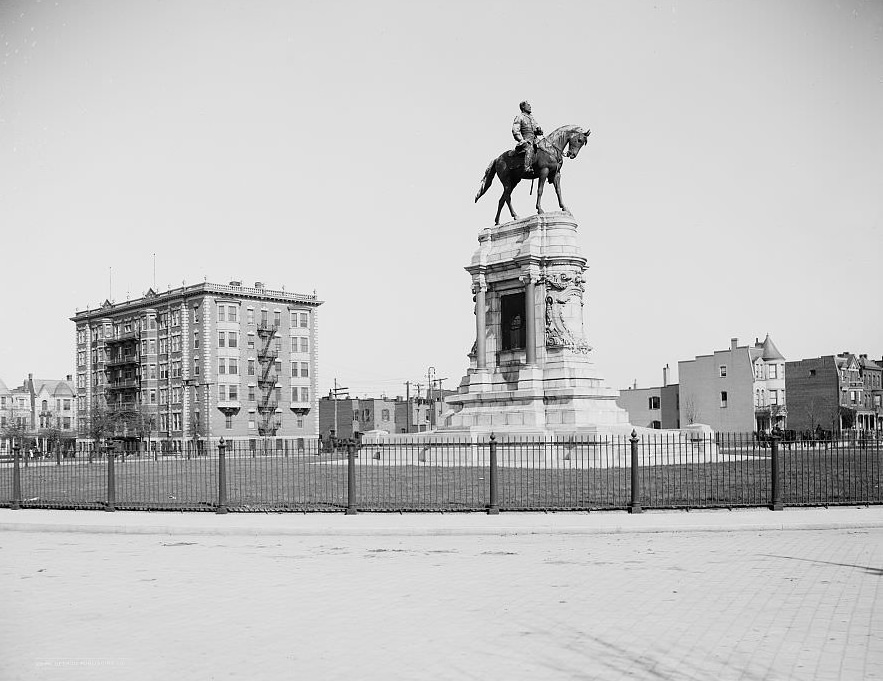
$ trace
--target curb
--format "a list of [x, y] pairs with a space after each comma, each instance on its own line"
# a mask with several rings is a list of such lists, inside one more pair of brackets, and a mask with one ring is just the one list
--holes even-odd
[[[0, 512], [0, 532], [199, 536], [373, 537], [506, 536], [562, 536], [679, 533], [846, 530], [883, 529], [883, 507], [837, 509], [796, 509], [768, 520], [757, 517], [766, 512], [734, 511], [680, 512], [646, 513], [642, 515], [571, 513], [504, 516], [465, 516], [431, 514], [397, 515], [392, 523], [388, 514], [364, 514], [346, 516], [271, 514], [215, 517], [202, 515], [204, 522], [194, 523], [191, 515], [170, 514], [177, 522], [169, 522], [137, 512], [118, 512], [110, 517], [104, 514], [90, 514], [95, 523], [84, 523], [82, 518], [34, 518], [31, 522], [9, 521], [9, 514], [29, 513], [25, 511]], [[69, 516], [79, 512], [62, 512]]]

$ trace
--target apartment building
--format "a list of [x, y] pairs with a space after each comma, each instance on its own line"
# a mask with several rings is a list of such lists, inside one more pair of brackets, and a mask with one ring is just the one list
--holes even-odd
[[149, 442], [151, 447], [170, 453], [200, 451], [208, 439], [317, 438], [319, 433], [317, 384], [318, 308], [322, 303], [315, 296], [268, 289], [259, 281], [249, 288], [234, 280], [228, 285], [205, 283], [157, 292], [151, 289], [140, 299], [117, 303], [106, 301], [99, 308], [79, 311], [71, 318], [76, 326], [76, 376], [78, 443], [87, 449], [99, 438], [112, 437]]
[[732, 338], [730, 348], [678, 363], [680, 423], [685, 426], [695, 423], [707, 424], [716, 431], [738, 433], [767, 432], [776, 425], [784, 428], [790, 412], [786, 409], [785, 390], [785, 359], [768, 335], [762, 343], [757, 338], [752, 346], [740, 346], [737, 338]]
[[811, 431], [819, 427], [828, 430], [880, 430], [883, 426], [883, 408], [881, 408], [883, 368], [864, 354], [857, 356], [847, 351], [839, 354], [804, 359], [787, 363], [790, 414], [789, 426], [799, 431]]

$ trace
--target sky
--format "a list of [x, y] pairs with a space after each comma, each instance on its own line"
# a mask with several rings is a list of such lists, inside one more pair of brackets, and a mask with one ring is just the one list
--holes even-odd
[[[150, 287], [236, 280], [320, 296], [319, 389], [325, 393], [335, 380], [356, 395], [404, 394], [404, 381], [425, 382], [429, 367], [453, 389], [466, 371], [475, 328], [468, 265], [480, 230], [492, 225], [501, 186], [497, 181], [476, 205], [473, 197], [488, 161], [514, 145], [510, 124], [525, 98], [545, 131], [571, 123], [592, 129], [589, 144], [562, 169], [563, 198], [579, 224], [580, 247], [588, 261], [584, 321], [598, 372], [613, 388], [660, 385], [663, 365], [680, 361], [769, 335], [788, 360], [847, 351], [883, 358], [883, 2], [793, 0], [722, 2], [322, 1], [3, 0], [0, 4], [0, 265], [4, 313], [0, 318], [0, 378], [13, 387], [31, 373], [48, 379], [74, 373], [74, 313], [104, 301], [139, 297]], [[533, 198], [523, 183], [512, 198], [521, 217], [532, 213]], [[543, 196], [546, 211], [558, 208], [551, 190]]]

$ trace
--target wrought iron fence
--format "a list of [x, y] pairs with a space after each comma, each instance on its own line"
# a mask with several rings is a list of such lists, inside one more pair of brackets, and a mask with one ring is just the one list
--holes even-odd
[[467, 511], [576, 510], [725, 507], [883, 503], [883, 442], [879, 438], [761, 439], [748, 435], [644, 432], [640, 437], [591, 436], [558, 438], [478, 437], [473, 439], [404, 437], [373, 441], [328, 443], [315, 440], [260, 439], [212, 443], [203, 449], [180, 452], [144, 451], [142, 447], [119, 447], [42, 460], [17, 450], [13, 458], [0, 461], [0, 505], [18, 507], [222, 511]]

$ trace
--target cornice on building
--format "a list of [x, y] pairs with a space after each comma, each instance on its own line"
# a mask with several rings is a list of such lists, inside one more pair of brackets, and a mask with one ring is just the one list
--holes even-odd
[[105, 302], [101, 307], [79, 311], [70, 319], [75, 322], [85, 321], [99, 317], [117, 316], [122, 313], [138, 311], [188, 299], [199, 295], [218, 294], [235, 298], [294, 304], [316, 307], [324, 303], [314, 294], [300, 294], [264, 288], [227, 285], [205, 282], [199, 284], [172, 289], [164, 293], [154, 293], [151, 289], [147, 295], [137, 299], [118, 303]]

